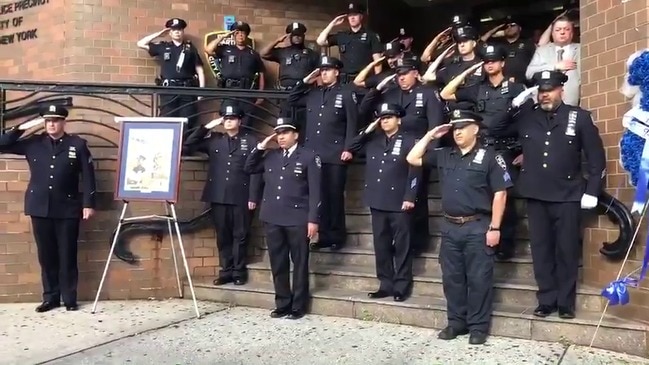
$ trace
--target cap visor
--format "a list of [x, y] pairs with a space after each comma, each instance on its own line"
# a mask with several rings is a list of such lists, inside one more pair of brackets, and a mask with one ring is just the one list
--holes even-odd
[[415, 68], [402, 66], [400, 67], [396, 67], [395, 70], [398, 75], [402, 75], [407, 73], [413, 70], [415, 70]]
[[298, 30], [294, 30], [288, 33], [291, 35], [298, 36], [304, 36], [306, 32], [304, 31]]
[[559, 87], [560, 86], [555, 86], [551, 84], [540, 84], [538, 90], [541, 91], [550, 91], [554, 90], [554, 89]]
[[393, 58], [398, 56], [401, 52], [395, 51], [386, 51], [382, 54], [387, 57], [389, 58]]
[[42, 115], [42, 118], [59, 119], [65, 119], [66, 117], [61, 115], [49, 114], [46, 114]]
[[291, 125], [280, 125], [276, 127], [275, 126], [274, 130], [276, 133], [280, 133], [288, 131], [297, 131], [296, 127]]

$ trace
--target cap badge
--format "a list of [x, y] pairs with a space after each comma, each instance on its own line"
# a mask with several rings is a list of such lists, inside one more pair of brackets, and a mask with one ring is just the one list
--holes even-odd
[[459, 22], [459, 16], [455, 15], [457, 16], [454, 16], [452, 21], [455, 22]]
[[233, 111], [232, 106], [227, 106], [226, 109], [226, 113], [233, 113]]
[[459, 118], [461, 117], [461, 113], [460, 110], [456, 110], [458, 109], [454, 110], [453, 115], [454, 118]]
[[486, 52], [493, 53], [494, 51], [494, 47], [492, 46], [488, 46], [486, 50]]
[[285, 123], [284, 122], [283, 118], [278, 118], [277, 121], [277, 125], [281, 125]]
[[298, 23], [294, 22], [293, 24], [292, 22], [292, 26], [293, 30], [297, 29], [299, 28]]
[[49, 112], [56, 112], [56, 106], [54, 105], [50, 105], [49, 108]]
[[548, 71], [543, 71], [541, 77], [543, 79], [550, 79], [550, 72]]
[[387, 103], [383, 103], [381, 106], [381, 111], [385, 111], [388, 110], [388, 105]]
[[405, 35], [405, 29], [404, 28], [400, 28], [400, 33], [401, 35]]
[[172, 24], [174, 25], [178, 25], [179, 21], [178, 19], [173, 19]]
[[348, 7], [350, 10], [354, 9], [354, 4], [352, 3], [350, 3]]

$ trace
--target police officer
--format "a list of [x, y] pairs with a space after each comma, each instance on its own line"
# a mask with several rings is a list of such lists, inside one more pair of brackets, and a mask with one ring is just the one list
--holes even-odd
[[[338, 46], [341, 59], [344, 66], [342, 70], [341, 81], [343, 83], [351, 82], [364, 67], [373, 60], [380, 58], [382, 47], [378, 34], [365, 28], [362, 23], [365, 13], [365, 7], [357, 3], [349, 3], [347, 13], [336, 17], [319, 35], [316, 41], [319, 46], [324, 47]], [[330, 34], [334, 27], [343, 24], [347, 19], [350, 29], [333, 34]], [[379, 74], [381, 70], [380, 64], [375, 67], [375, 74]]]
[[[260, 219], [264, 224], [275, 290], [276, 307], [271, 313], [271, 318], [287, 317], [291, 319], [298, 319], [304, 316], [309, 296], [309, 274], [308, 265], [309, 253], [308, 240], [315, 236], [318, 230], [321, 185], [321, 159], [311, 150], [297, 145], [298, 132], [294, 124], [288, 120], [279, 118], [273, 135], [269, 136], [256, 146], [248, 157], [245, 166], [245, 171], [251, 174], [262, 173], [265, 184], [260, 214]], [[264, 154], [271, 139], [276, 139], [280, 149], [273, 149]], [[293, 263], [292, 291], [289, 283], [290, 259]]]
[[[413, 261], [413, 253], [411, 249], [411, 220], [421, 176], [421, 169], [408, 164], [405, 157], [415, 143], [415, 138], [400, 131], [400, 120], [406, 113], [400, 105], [383, 103], [376, 112], [377, 119], [355, 138], [351, 150], [356, 153], [366, 146], [367, 156], [365, 174], [365, 202], [370, 207], [377, 276], [380, 283], [379, 290], [367, 294], [371, 298], [384, 298], [392, 295], [396, 302], [404, 301], [411, 294], [413, 277], [412, 269]], [[379, 124], [381, 131], [373, 132]]]
[[[454, 79], [441, 91], [440, 96], [445, 100], [472, 103], [476, 112], [480, 115], [486, 128], [483, 129], [482, 138], [482, 144], [486, 146], [493, 146], [507, 165], [514, 181], [516, 181], [516, 169], [512, 168], [512, 162], [518, 154], [517, 147], [516, 135], [510, 133], [512, 118], [510, 113], [512, 100], [518, 95], [525, 90], [525, 86], [505, 79], [502, 71], [506, 55], [503, 48], [497, 45], [487, 45], [480, 54], [484, 65], [480, 63], [469, 68]], [[516, 228], [518, 220], [516, 212], [515, 200], [510, 198], [504, 214], [501, 235], [501, 240], [497, 253], [498, 259], [505, 260], [514, 257]], [[467, 76], [475, 71], [479, 67], [484, 67], [485, 79], [479, 83], [464, 88], [460, 88]]]
[[403, 50], [402, 50], [404, 58], [408, 58], [416, 60], [420, 60], [420, 56], [412, 49], [412, 45], [414, 40], [412, 34], [407, 31], [406, 28], [399, 28], [399, 34], [397, 38], [398, 42], [403, 45]]
[[[323, 159], [322, 173], [327, 177], [327, 183], [322, 185], [322, 202], [319, 241], [311, 246], [315, 248], [329, 247], [340, 248], [346, 242], [346, 232], [344, 198], [347, 170], [347, 165], [353, 157], [349, 150], [352, 141], [356, 134], [358, 114], [357, 100], [355, 92], [343, 87], [338, 81], [340, 70], [343, 66], [339, 60], [333, 57], [323, 56], [320, 61], [319, 67], [304, 78], [290, 93], [289, 102], [294, 105], [303, 98], [306, 104], [307, 114], [304, 146], [313, 150]], [[319, 75], [322, 85], [312, 87]]]
[[[219, 263], [221, 267], [218, 278], [214, 279], [214, 285], [221, 285], [232, 282], [236, 285], [242, 285], [247, 282], [246, 257], [252, 215], [260, 199], [261, 187], [261, 178], [259, 174], [248, 175], [243, 169], [247, 157], [259, 141], [254, 135], [240, 129], [241, 120], [245, 114], [238, 106], [222, 105], [220, 112], [221, 117], [210, 122], [190, 135], [184, 145], [189, 149], [206, 153], [209, 158], [208, 178], [203, 191], [202, 200], [211, 204], [211, 214], [216, 233], [216, 242], [219, 254]], [[223, 126], [224, 133], [213, 131], [214, 127]]]
[[[516, 117], [516, 124], [523, 151], [521, 158], [517, 158], [522, 164], [517, 188], [520, 195], [527, 199], [527, 205], [530, 239], [535, 276], [538, 287], [537, 297], [539, 305], [534, 312], [536, 316], [545, 317], [558, 310], [560, 318], [569, 319], [575, 316], [576, 290], [580, 252], [580, 208], [591, 209], [597, 205], [597, 197], [601, 190], [606, 163], [603, 143], [590, 113], [582, 108], [565, 104], [562, 100], [562, 88], [568, 77], [560, 71], [543, 71], [534, 74], [534, 81], [538, 87], [538, 105], [533, 106], [531, 102], [522, 105]], [[588, 180], [584, 187], [582, 173], [582, 150], [586, 158]]]
[[[62, 299], [67, 311], [78, 310], [77, 299], [78, 268], [77, 263], [77, 247], [80, 223], [79, 219], [87, 220], [94, 214], [96, 185], [94, 168], [91, 155], [86, 140], [78, 136], [65, 133], [65, 121], [69, 113], [63, 106], [51, 105], [40, 111], [41, 118], [24, 123], [11, 129], [0, 137], [0, 152], [26, 156], [30, 169], [30, 180], [25, 196], [25, 214], [31, 217], [32, 227], [40, 265], [43, 290], [43, 302], [36, 308], [36, 312], [45, 312], [59, 307]], [[35, 134], [24, 138], [20, 138], [28, 129], [43, 123], [44, 119], [45, 133]], [[79, 193], [79, 175], [82, 181], [82, 193]]]
[[[355, 78], [353, 82], [355, 86], [365, 88], [374, 88], [385, 78], [394, 74], [396, 65], [398, 59], [403, 57], [403, 44], [396, 41], [385, 44], [382, 56], [368, 64]], [[387, 67], [382, 67], [381, 73], [373, 75], [374, 67], [382, 63], [387, 63]]]
[[[217, 37], [208, 44], [205, 49], [206, 53], [213, 55], [215, 60], [220, 64], [220, 78], [218, 81], [218, 86], [223, 88], [246, 89], [253, 89], [256, 85], [259, 90], [263, 90], [265, 86], [264, 74], [265, 68], [259, 53], [248, 46], [246, 42], [251, 31], [250, 25], [242, 21], [238, 21], [230, 26], [230, 32]], [[259, 99], [248, 102], [242, 101], [229, 100], [228, 104], [232, 105], [237, 104], [246, 113], [242, 122], [242, 126], [250, 126], [252, 121], [250, 117], [254, 110], [254, 105], [260, 105], [264, 99]], [[219, 44], [225, 39], [234, 35], [235, 45]]]
[[[415, 138], [421, 138], [428, 130], [442, 123], [444, 116], [443, 105], [438, 96], [436, 89], [422, 84], [418, 81], [419, 73], [419, 62], [411, 59], [398, 59], [396, 69], [396, 74], [385, 79], [375, 88], [370, 90], [361, 103], [360, 110], [361, 115], [367, 115], [369, 110], [376, 108], [376, 104], [387, 103], [400, 105], [405, 111], [405, 116], [401, 118], [400, 132], [411, 134]], [[417, 244], [414, 249], [423, 249], [429, 242], [428, 192], [429, 171], [424, 169], [413, 216], [414, 231], [413, 239]], [[397, 85], [393, 84], [391, 80], [397, 78]]]
[[[192, 87], [205, 87], [205, 76], [203, 66], [203, 61], [199, 54], [197, 49], [185, 35], [186, 21], [178, 18], [171, 18], [165, 24], [165, 29], [142, 38], [137, 43], [138, 47], [148, 51], [150, 56], [158, 58], [161, 62], [160, 78], [156, 81], [159, 85], [177, 87], [181, 86]], [[188, 117], [188, 131], [196, 127], [197, 115], [196, 97], [189, 95], [170, 95], [160, 95], [160, 115], [166, 117]], [[171, 41], [164, 41], [156, 43], [151, 43], [156, 39], [169, 33]]]
[[[440, 261], [444, 291], [447, 302], [448, 325], [438, 335], [439, 339], [450, 340], [470, 332], [469, 344], [482, 344], [486, 342], [491, 320], [493, 296], [494, 248], [498, 245], [500, 237], [499, 231], [507, 198], [507, 189], [513, 185], [506, 167], [492, 148], [480, 146], [478, 135], [481, 119], [479, 115], [470, 111], [453, 110], [450, 124], [441, 125], [428, 132], [413, 148], [407, 157], [409, 163], [416, 166], [436, 166], [439, 172], [442, 194], [442, 208], [445, 219], [441, 228], [442, 240], [440, 251]], [[445, 135], [452, 128], [455, 146], [426, 150], [431, 141]]]
[[[511, 16], [507, 16], [505, 20], [502, 24], [486, 34], [482, 37], [490, 43], [500, 45], [504, 49], [506, 56], [506, 61], [504, 66], [503, 73], [509, 81], [515, 82], [523, 84], [527, 84], [527, 80], [525, 75], [527, 67], [531, 61], [536, 50], [536, 46], [532, 39], [521, 38], [521, 26], [519, 22]], [[494, 36], [502, 30], [502, 37]]]

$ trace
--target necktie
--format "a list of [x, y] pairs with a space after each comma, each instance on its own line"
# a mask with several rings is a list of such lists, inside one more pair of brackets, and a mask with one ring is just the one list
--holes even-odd
[[563, 57], [565, 50], [563, 48], [559, 48], [557, 51], [557, 61], [559, 62], [563, 61]]
[[288, 150], [284, 150], [283, 155], [283, 161], [286, 162], [287, 162], [289, 154], [289, 151]]

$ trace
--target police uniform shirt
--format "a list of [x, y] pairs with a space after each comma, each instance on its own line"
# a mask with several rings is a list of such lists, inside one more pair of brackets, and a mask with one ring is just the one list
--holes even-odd
[[350, 29], [328, 36], [327, 40], [329, 46], [338, 46], [341, 60], [344, 66], [341, 73], [350, 74], [358, 74], [365, 66], [373, 61], [373, 54], [379, 54], [383, 52], [383, 46], [380, 41], [380, 37], [376, 33], [362, 27], [358, 32], [354, 32]]
[[229, 79], [236, 80], [247, 79], [252, 81], [257, 73], [263, 73], [265, 69], [263, 62], [258, 52], [247, 46], [242, 49], [234, 45], [219, 45], [214, 52], [214, 57], [220, 61], [221, 67], [221, 75], [222, 79]]
[[[538, 106], [523, 105], [526, 109], [517, 114], [515, 123], [523, 151], [524, 158], [516, 188], [521, 196], [528, 198], [551, 202], [579, 202], [584, 192], [595, 197], [601, 193], [606, 162], [605, 154], [601, 138], [590, 113], [583, 109], [562, 103], [554, 112], [546, 112]], [[588, 169], [588, 178], [585, 188], [582, 173], [582, 149], [586, 157]]]
[[392, 75], [395, 73], [395, 69], [387, 69], [383, 68], [385, 69], [379, 74], [375, 74], [368, 76], [366, 80], [365, 81], [365, 87], [369, 89], [377, 87], [383, 79]]
[[[436, 76], [436, 84], [443, 88], [445, 86], [451, 81], [467, 69], [482, 61], [476, 56], [472, 61], [465, 61], [460, 57], [455, 57], [448, 61], [446, 63], [442, 68], [437, 71]], [[459, 90], [465, 87], [476, 84], [484, 80], [484, 71], [482, 67], [479, 67], [473, 74], [469, 75], [465, 78], [464, 84], [460, 86]], [[469, 102], [464, 102], [450, 101], [448, 103], [449, 109], [455, 109], [470, 110], [474, 106]]]
[[527, 67], [531, 61], [536, 50], [536, 46], [532, 40], [519, 38], [519, 39], [511, 43], [505, 39], [502, 39], [495, 42], [506, 50], [506, 57], [503, 73], [507, 79], [514, 78], [514, 82], [526, 83], [526, 77], [525, 75]]
[[[179, 45], [175, 45], [172, 41], [162, 41], [164, 42], [149, 44], [149, 54], [153, 57], [158, 58], [161, 62], [161, 77], [164, 79], [193, 79], [196, 74], [196, 66], [203, 67], [203, 61], [198, 52], [197, 48], [192, 44], [186, 41]], [[183, 51], [185, 52], [185, 57], [179, 71], [177, 68], [177, 64]]]
[[301, 80], [316, 68], [318, 67], [320, 56], [317, 52], [307, 47], [295, 45], [282, 48], [275, 48], [271, 50], [270, 54], [267, 58], [267, 60], [279, 63], [279, 74], [278, 76], [281, 86], [286, 87], [294, 86], [300, 80]]
[[498, 136], [506, 130], [511, 120], [509, 112], [511, 105], [511, 101], [518, 95], [525, 90], [525, 86], [521, 84], [504, 80], [499, 85], [495, 86], [486, 77], [482, 82], [458, 89], [455, 94], [457, 102], [468, 102], [474, 105], [473, 109], [481, 115], [484, 123], [492, 134]]
[[424, 167], [437, 167], [441, 185], [442, 207], [443, 212], [451, 216], [459, 217], [491, 213], [494, 193], [505, 190], [513, 186], [511, 178], [507, 170], [504, 159], [491, 148], [485, 148], [477, 145], [474, 149], [463, 155], [458, 147], [448, 147], [429, 150], [424, 156], [422, 163]]
[[[96, 184], [93, 160], [85, 139], [75, 135], [65, 134], [60, 138], [55, 140], [45, 133], [35, 135], [19, 140], [24, 131], [14, 129], [0, 137], [0, 152], [24, 155], [28, 163], [30, 172], [30, 180], [25, 195], [25, 215], [36, 217], [68, 219], [78, 219], [81, 215], [82, 208], [95, 208], [95, 198]], [[82, 193], [79, 193], [79, 177], [81, 173]]]

